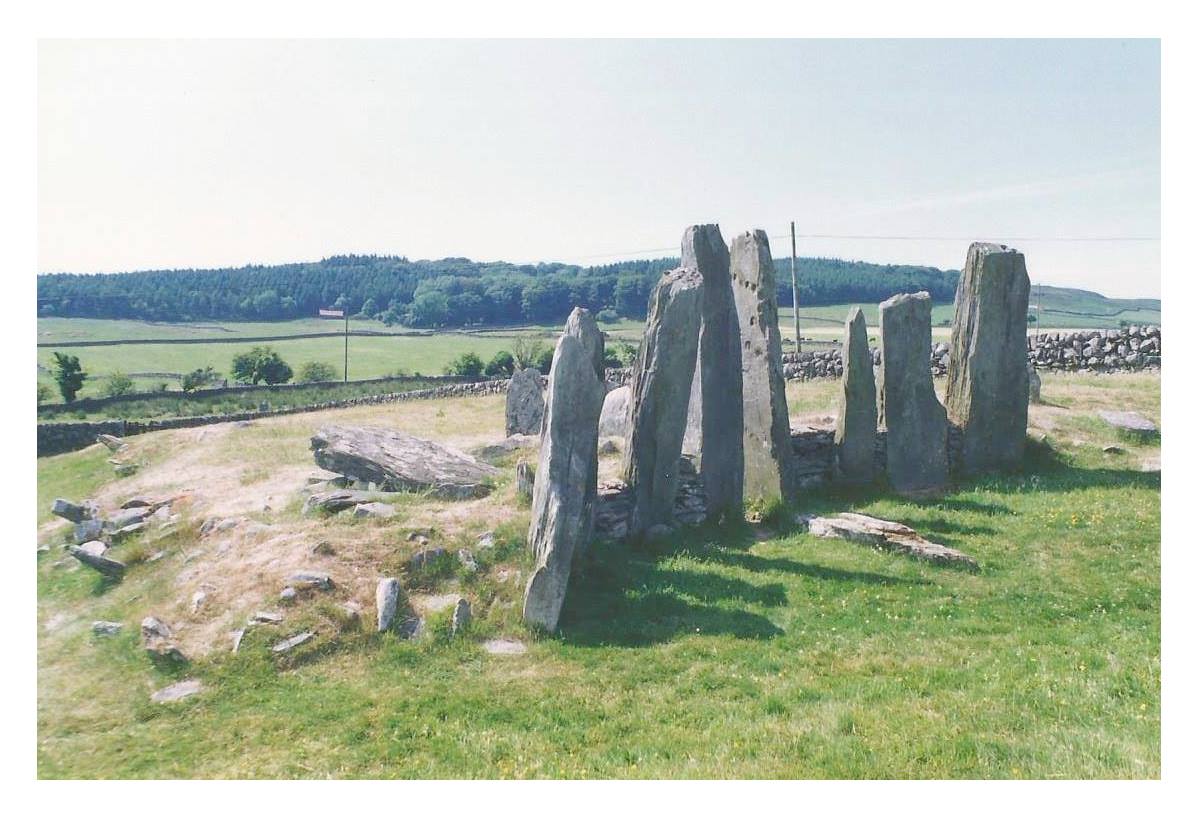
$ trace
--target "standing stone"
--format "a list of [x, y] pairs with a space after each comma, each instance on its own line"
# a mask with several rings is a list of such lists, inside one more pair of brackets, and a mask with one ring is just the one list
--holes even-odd
[[672, 523], [678, 484], [679, 464], [697, 355], [702, 302], [702, 278], [696, 269], [681, 267], [665, 274], [651, 295], [648, 317], [633, 374], [631, 397], [631, 426], [622, 469], [633, 502], [628, 527], [629, 537], [638, 537], [652, 527]]
[[531, 625], [553, 632], [557, 627], [575, 555], [584, 549], [592, 530], [597, 483], [597, 454], [598, 422], [606, 392], [602, 377], [604, 366], [604, 340], [591, 313], [586, 310], [575, 307], [556, 346], [549, 378], [540, 455], [533, 486], [532, 513], [528, 542], [536, 563], [526, 587], [522, 618]]
[[516, 495], [529, 501], [533, 498], [534, 482], [534, 472], [530, 464], [524, 461], [519, 461], [516, 467]]
[[706, 500], [707, 519], [736, 518], [742, 516], [744, 458], [742, 429], [744, 420], [742, 365], [739, 323], [730, 274], [730, 257], [718, 225], [690, 226], [684, 233], [682, 244], [682, 266], [699, 271], [702, 287], [701, 322], [696, 369], [690, 393], [689, 415], [685, 435], [692, 437], [689, 418], [695, 418], [700, 434], [698, 459]]
[[886, 429], [887, 474], [891, 486], [900, 494], [913, 496], [937, 492], [946, 485], [948, 472], [946, 411], [935, 396], [929, 364], [931, 331], [931, 301], [928, 292], [913, 294], [899, 294], [880, 304], [881, 353], [879, 400], [879, 419]]
[[848, 484], [868, 484], [874, 479], [874, 470], [877, 415], [876, 387], [865, 318], [860, 308], [854, 307], [846, 323], [842, 357], [844, 366], [841, 381], [841, 392], [835, 436], [837, 459], [836, 479]]
[[778, 324], [775, 274], [767, 235], [761, 229], [736, 236], [731, 247], [731, 275], [741, 337], [742, 357], [744, 497], [749, 500], [783, 500], [795, 494], [795, 477], [781, 355], [781, 337]]
[[1030, 287], [1023, 254], [1005, 246], [988, 243], [973, 243], [969, 248], [966, 265], [957, 287], [947, 379], [946, 408], [950, 422], [961, 429], [960, 472], [974, 473], [992, 469], [1008, 469], [1020, 465], [1023, 456], [1028, 417], [1029, 380], [1026, 362], [1026, 319]]
[[378, 583], [376, 590], [377, 632], [389, 631], [394, 625], [402, 596], [402, 588], [399, 580], [395, 578], [381, 578]]
[[544, 412], [544, 400], [541, 390], [540, 372], [534, 368], [525, 368], [515, 372], [509, 383], [506, 400], [506, 435], [540, 435]]
[[630, 388], [625, 385], [610, 390], [605, 396], [599, 422], [599, 435], [603, 437], [612, 436], [625, 438], [628, 431], [630, 403]]
[[1028, 401], [1032, 404], [1037, 404], [1041, 403], [1041, 378], [1033, 364], [1027, 366], [1028, 382]]

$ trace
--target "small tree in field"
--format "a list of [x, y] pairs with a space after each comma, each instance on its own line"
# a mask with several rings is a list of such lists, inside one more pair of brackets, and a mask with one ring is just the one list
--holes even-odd
[[48, 386], [43, 383], [38, 383], [37, 388], [37, 401], [39, 405], [49, 400], [52, 396], [52, 391], [49, 386]]
[[132, 393], [135, 389], [135, 385], [132, 379], [125, 373], [118, 371], [114, 371], [109, 377], [104, 387], [104, 395], [109, 397], [120, 396]]
[[182, 390], [188, 392], [212, 385], [217, 381], [218, 375], [211, 366], [206, 366], [205, 368], [197, 369], [188, 373], [183, 376], [181, 384]]
[[509, 376], [514, 372], [515, 366], [515, 360], [510, 352], [504, 350], [496, 353], [489, 363], [487, 363], [484, 371], [485, 375], [493, 377], [498, 376]]
[[293, 370], [275, 351], [267, 346], [256, 346], [251, 351], [236, 355], [233, 359], [231, 371], [235, 380], [256, 385], [262, 382], [271, 385], [287, 382], [293, 377]]
[[484, 364], [480, 357], [474, 352], [464, 352], [445, 367], [445, 374], [467, 377], [479, 377], [483, 373]]
[[544, 349], [544, 345], [542, 341], [535, 339], [528, 339], [520, 337], [513, 342], [513, 354], [516, 367], [522, 369], [537, 367], [538, 360]]
[[339, 378], [336, 370], [333, 365], [324, 362], [310, 361], [301, 366], [298, 379], [299, 382], [306, 383], [329, 381], [335, 380]]
[[72, 403], [88, 376], [82, 369], [77, 356], [54, 352], [52, 374], [66, 403]]

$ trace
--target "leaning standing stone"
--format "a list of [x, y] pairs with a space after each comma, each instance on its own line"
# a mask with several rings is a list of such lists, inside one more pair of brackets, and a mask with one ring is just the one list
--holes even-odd
[[[697, 269], [701, 277], [702, 292], [701, 323], [696, 371], [690, 394], [689, 415], [694, 418], [700, 433], [698, 456], [701, 476], [705, 491], [707, 519], [733, 518], [742, 516], [744, 458], [742, 429], [744, 420], [742, 364], [739, 323], [730, 274], [730, 257], [718, 225], [689, 226], [682, 237], [682, 266]], [[692, 433], [687, 425], [686, 436]]]
[[771, 500], [788, 498], [795, 493], [795, 478], [781, 355], [781, 338], [778, 325], [775, 274], [767, 236], [761, 229], [736, 236], [731, 247], [731, 276], [738, 316], [742, 353], [744, 497], [750, 500]]
[[592, 315], [586, 309], [574, 308], [555, 349], [548, 387], [539, 462], [536, 470], [532, 496], [532, 519], [527, 540], [536, 562], [525, 591], [523, 617], [527, 623], [551, 632], [557, 627], [575, 554], [583, 550], [591, 533], [596, 495], [598, 422], [606, 391], [602, 379], [604, 364], [604, 340]]
[[851, 484], [865, 484], [873, 481], [877, 419], [876, 390], [871, 351], [868, 346], [867, 326], [862, 310], [857, 307], [852, 309], [846, 325], [842, 356], [844, 368], [841, 380], [841, 391], [835, 437], [837, 460], [836, 480]]
[[886, 431], [886, 469], [890, 484], [899, 494], [910, 495], [933, 493], [945, 488], [948, 473], [946, 412], [935, 395], [929, 365], [931, 329], [931, 301], [928, 292], [895, 295], [880, 305], [881, 352], [879, 407], [880, 420]]
[[957, 287], [947, 379], [946, 408], [950, 422], [961, 429], [960, 472], [969, 473], [1016, 467], [1022, 462], [1028, 416], [1029, 381], [1026, 363], [1026, 318], [1030, 286], [1022, 253], [994, 243], [973, 243], [968, 252], [966, 265]]
[[541, 430], [544, 412], [544, 401], [541, 389], [540, 372], [533, 368], [527, 368], [516, 371], [509, 381], [506, 400], [506, 433], [508, 437], [516, 434], [538, 436]]
[[698, 347], [702, 300], [702, 278], [696, 269], [681, 267], [664, 275], [652, 293], [647, 321], [633, 373], [630, 430], [624, 460], [624, 475], [633, 501], [629, 522], [629, 536], [636, 538], [654, 526], [672, 523], [678, 483], [679, 464]]

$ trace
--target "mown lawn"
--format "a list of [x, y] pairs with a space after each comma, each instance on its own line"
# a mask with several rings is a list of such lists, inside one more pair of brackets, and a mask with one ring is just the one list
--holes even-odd
[[[152, 668], [138, 647], [135, 619], [118, 639], [94, 640], [90, 620], [118, 618], [139, 596], [169, 589], [163, 572], [107, 588], [93, 575], [39, 566], [39, 776], [46, 777], [394, 777], [1139, 778], [1159, 776], [1160, 475], [1137, 467], [1160, 448], [1117, 441], [1126, 454], [1101, 453], [1115, 438], [1099, 427], [1061, 422], [1032, 453], [1022, 474], [973, 480], [942, 500], [911, 504], [872, 493], [806, 495], [793, 514], [853, 509], [910, 524], [935, 541], [963, 549], [983, 564], [978, 572], [945, 569], [784, 529], [689, 530], [646, 550], [597, 542], [572, 587], [559, 636], [535, 639], [515, 626], [504, 633], [530, 641], [527, 655], [493, 656], [477, 640], [512, 615], [481, 612], [474, 636], [410, 643], [352, 630], [299, 666], [278, 666], [262, 641], [196, 664], [185, 675], [202, 677], [206, 692], [175, 706], [153, 705], [147, 695], [177, 677]], [[1106, 377], [1091, 386], [1075, 377], [1044, 377], [1044, 398], [1076, 411], [1120, 397], [1157, 415], [1158, 377]], [[39, 462], [39, 500], [85, 492], [95, 475], [80, 463], [61, 473], [52, 459]]]

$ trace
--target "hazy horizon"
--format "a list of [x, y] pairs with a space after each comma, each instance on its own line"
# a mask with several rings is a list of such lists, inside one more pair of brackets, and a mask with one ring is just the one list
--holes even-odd
[[959, 269], [970, 240], [999, 240], [1024, 251], [1033, 282], [1092, 290], [1115, 298], [1160, 296], [1160, 48], [1157, 40], [771, 40], [497, 41], [42, 41], [39, 51], [39, 272], [85, 273], [281, 264], [345, 254], [591, 264], [678, 254], [681, 231], [689, 223], [720, 222], [726, 239], [748, 227], [768, 230], [776, 259], [789, 257], [788, 221], [798, 222], [798, 255]]

